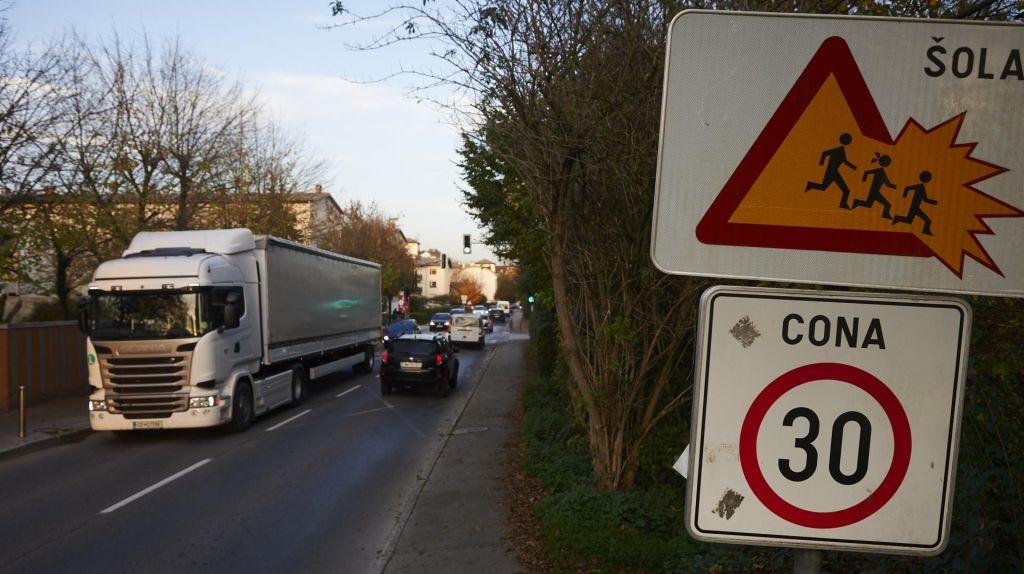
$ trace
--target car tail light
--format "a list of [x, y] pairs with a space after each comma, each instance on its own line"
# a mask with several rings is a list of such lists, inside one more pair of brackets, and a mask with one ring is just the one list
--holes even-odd
[[443, 358], [441, 354], [437, 354], [435, 358], [437, 366], [441, 366], [443, 362]]
[[382, 355], [382, 363], [387, 363], [389, 357], [388, 352], [385, 351]]

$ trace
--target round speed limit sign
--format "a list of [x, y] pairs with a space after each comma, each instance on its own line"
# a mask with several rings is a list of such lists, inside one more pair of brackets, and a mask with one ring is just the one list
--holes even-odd
[[737, 288], [712, 288], [702, 297], [698, 369], [699, 387], [695, 388], [688, 490], [687, 525], [694, 537], [710, 541], [931, 554], [942, 551], [948, 531], [970, 317], [968, 306], [957, 299]]

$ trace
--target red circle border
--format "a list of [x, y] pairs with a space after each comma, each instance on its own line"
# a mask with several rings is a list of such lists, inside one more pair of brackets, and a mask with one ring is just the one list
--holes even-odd
[[[739, 440], [740, 462], [745, 477], [752, 491], [762, 504], [779, 517], [797, 525], [821, 529], [842, 527], [861, 521], [876, 512], [892, 498], [902, 483], [909, 467], [912, 441], [909, 420], [896, 395], [880, 380], [862, 369], [841, 363], [815, 363], [793, 369], [781, 375], [764, 388], [753, 402], [744, 419]], [[782, 395], [801, 385], [820, 380], [833, 380], [851, 384], [866, 392], [880, 404], [889, 419], [893, 432], [894, 444], [892, 462], [880, 485], [862, 501], [844, 509], [826, 512], [809, 511], [789, 503], [775, 492], [764, 477], [757, 460], [757, 440], [761, 424], [768, 410]]]

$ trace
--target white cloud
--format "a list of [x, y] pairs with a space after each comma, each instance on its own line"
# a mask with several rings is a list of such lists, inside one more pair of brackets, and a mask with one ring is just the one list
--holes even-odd
[[[260, 79], [261, 94], [273, 115], [287, 128], [305, 139], [311, 151], [331, 161], [335, 187], [327, 187], [341, 204], [351, 199], [377, 202], [387, 214], [398, 216], [405, 235], [418, 239], [424, 247], [436, 248], [452, 254], [460, 253], [462, 233], [471, 233], [477, 240], [481, 233], [459, 203], [461, 199], [457, 149], [460, 143], [458, 129], [442, 121], [444, 114], [432, 104], [418, 102], [400, 92], [399, 87], [388, 83], [358, 84], [333, 76], [275, 72]], [[494, 255], [481, 246], [474, 248], [473, 260]]]

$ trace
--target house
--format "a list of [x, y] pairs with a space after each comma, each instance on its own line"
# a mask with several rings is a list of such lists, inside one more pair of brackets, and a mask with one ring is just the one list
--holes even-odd
[[479, 287], [480, 291], [488, 301], [494, 301], [497, 288], [497, 263], [486, 259], [481, 259], [471, 264], [460, 267], [454, 281], [463, 280], [475, 281]]
[[418, 285], [422, 298], [431, 298], [449, 295], [451, 285], [454, 275], [450, 260], [443, 254], [436, 250], [427, 250], [420, 253], [416, 264]]
[[289, 207], [296, 217], [296, 227], [300, 234], [300, 242], [315, 246], [317, 246], [322, 233], [328, 231], [331, 218], [342, 215], [342, 210], [330, 193], [323, 193], [322, 185], [316, 184], [313, 192], [306, 192], [292, 193], [289, 197]]

